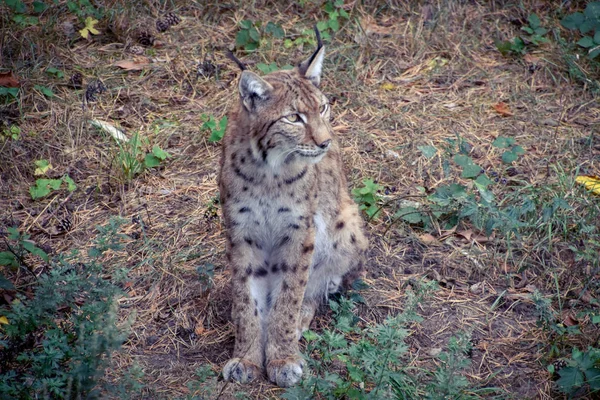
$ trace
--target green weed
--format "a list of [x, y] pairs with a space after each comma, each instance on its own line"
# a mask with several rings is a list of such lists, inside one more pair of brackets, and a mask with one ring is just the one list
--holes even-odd
[[522, 34], [508, 41], [495, 40], [495, 44], [498, 50], [504, 55], [513, 54], [524, 55], [530, 47], [536, 47], [549, 41], [545, 36], [549, 31], [547, 28], [542, 27], [540, 18], [535, 14], [530, 14], [528, 18], [528, 23], [521, 28]]
[[117, 306], [116, 299], [121, 293], [119, 286], [128, 271], [111, 267], [112, 280], [106, 279], [107, 270], [101, 262], [102, 255], [107, 249], [121, 250], [123, 236], [118, 231], [121, 221], [112, 219], [108, 226], [100, 228], [100, 236], [88, 253], [85, 264], [80, 261], [84, 259], [77, 251], [50, 260], [51, 268], [37, 277], [33, 285], [27, 288], [27, 295], [18, 288], [16, 298], [8, 305], [0, 307], [0, 313], [4, 318], [0, 331], [0, 390], [4, 398], [26, 399], [41, 398], [73, 399], [82, 398], [90, 399], [103, 398], [105, 394], [116, 390], [114, 385], [104, 385], [101, 380], [110, 361], [110, 354], [118, 349], [126, 338], [130, 322], [122, 326], [117, 326]]
[[600, 2], [594, 1], [587, 4], [584, 12], [575, 12], [564, 17], [561, 21], [561, 25], [566, 28], [574, 31], [578, 31], [583, 36], [576, 44], [587, 51], [587, 56], [591, 59], [593, 59], [600, 55]]
[[12, 125], [9, 127], [3, 128], [0, 135], [0, 139], [3, 141], [10, 139], [14, 140], [18, 140], [20, 136], [21, 132], [20, 126], [16, 125]]
[[383, 187], [369, 178], [363, 180], [363, 187], [353, 189], [352, 193], [360, 208], [362, 210], [371, 218], [376, 218], [379, 214], [381, 210], [380, 204], [381, 200], [380, 196], [378, 192], [383, 189]]
[[210, 133], [209, 142], [217, 142], [221, 140], [224, 136], [227, 126], [228, 121], [227, 116], [223, 116], [220, 121], [216, 120], [214, 116], [210, 115], [202, 114], [201, 118], [204, 122], [201, 127], [201, 130], [208, 130]]
[[149, 153], [143, 149], [149, 145], [148, 139], [142, 137], [136, 132], [127, 143], [122, 143], [118, 139], [117, 142], [119, 149], [117, 156], [117, 162], [121, 169], [125, 181], [130, 181], [136, 176], [143, 172], [147, 169], [157, 167], [171, 155], [157, 145], [153, 145]]

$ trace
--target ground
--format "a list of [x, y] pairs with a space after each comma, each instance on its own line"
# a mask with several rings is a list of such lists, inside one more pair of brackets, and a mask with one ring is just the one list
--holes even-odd
[[[403, 200], [417, 201], [436, 187], [461, 179], [447, 173], [441, 151], [451, 138], [470, 142], [469, 154], [485, 171], [497, 171], [507, 182], [495, 192], [500, 196], [526, 181], [531, 186], [550, 184], [577, 173], [600, 175], [599, 106], [589, 81], [572, 78], [563, 48], [553, 41], [529, 48], [527, 56], [501, 55], [493, 41], [513, 38], [532, 12], [560, 31], [553, 13], [558, 9], [543, 2], [412, 2], [347, 2], [349, 19], [340, 18], [342, 28], [326, 40], [327, 51], [322, 87], [331, 100], [334, 130], [342, 146], [350, 189], [362, 186], [363, 179], [372, 178], [382, 186], [383, 211], [367, 224], [371, 245], [363, 304], [358, 309], [363, 325], [379, 322], [403, 309], [405, 291], [415, 279], [436, 280], [440, 287], [418, 307], [424, 321], [412, 327], [407, 343], [412, 364], [430, 369], [437, 361], [432, 355], [460, 330], [470, 333], [474, 347], [467, 377], [475, 387], [496, 387], [502, 398], [552, 398], [557, 396], [547, 367], [550, 333], [540, 325], [531, 293], [574, 299], [584, 286], [585, 263], [576, 261], [564, 242], [544, 252], [524, 237], [511, 253], [500, 236], [488, 236], [469, 225], [429, 230], [393, 218]], [[137, 8], [113, 2], [105, 6], [108, 11], [88, 40], [79, 37], [80, 21], [68, 13], [20, 31], [2, 29], [0, 72], [13, 71], [21, 83], [21, 101], [0, 107], [0, 123], [20, 125], [22, 138], [0, 143], [0, 226], [15, 226], [31, 235], [36, 244], [53, 254], [88, 246], [98, 227], [116, 215], [127, 219], [122, 231], [131, 237], [125, 257], [116, 257], [131, 268], [125, 296], [120, 301], [122, 317], [135, 314], [131, 335], [115, 358], [107, 379], [114, 379], [135, 362], [144, 370], [144, 398], [172, 398], [192, 394], [187, 385], [200, 365], [208, 365], [217, 373], [231, 355], [234, 341], [228, 291], [230, 274], [226, 268], [216, 180], [220, 153], [220, 144], [207, 141], [211, 132], [201, 128], [203, 114], [221, 119], [237, 98], [238, 67], [225, 56], [225, 49], [233, 49], [242, 20], [278, 23], [289, 39], [304, 37], [302, 32], [330, 16], [317, 2], [173, 3], [148, 2]], [[171, 157], [127, 181], [117, 158], [119, 147], [110, 134], [89, 124], [98, 119], [123, 129], [129, 138], [135, 133], [169, 153]], [[256, 72], [258, 63], [294, 64], [314, 50], [310, 43], [286, 47], [283, 40], [264, 33], [257, 51], [247, 53], [238, 47], [235, 54]], [[68, 174], [78, 186], [72, 194], [62, 190], [34, 202], [27, 191], [34, 181], [34, 160], [47, 159], [52, 165], [51, 178]], [[244, 388], [219, 382], [216, 391], [224, 399], [243, 389], [251, 398], [277, 398], [281, 391], [263, 379]], [[507, 173], [492, 142], [499, 136], [512, 138], [526, 150]], [[155, 43], [138, 43], [139, 33], [170, 11], [182, 19], [163, 33], [151, 32]], [[332, 312], [323, 308], [312, 325], [315, 330], [326, 328]], [[85, 99], [93, 80], [100, 79], [107, 89]], [[434, 145], [441, 153], [428, 159], [418, 148]], [[131, 71], [114, 65], [123, 59], [142, 65]], [[83, 74], [82, 88], [68, 82], [75, 71]], [[51, 66], [64, 72], [64, 78], [53, 77], [44, 71]], [[56, 225], [65, 218], [73, 223], [64, 233]], [[45, 97], [36, 84], [51, 88], [55, 97]], [[597, 328], [586, 326], [591, 337], [598, 337]]]

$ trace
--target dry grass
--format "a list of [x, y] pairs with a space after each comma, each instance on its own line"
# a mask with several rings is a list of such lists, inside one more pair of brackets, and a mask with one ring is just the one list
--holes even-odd
[[[115, 379], [134, 362], [143, 367], [146, 398], [172, 398], [189, 394], [187, 386], [198, 366], [209, 363], [217, 372], [231, 354], [234, 336], [229, 318], [228, 275], [224, 262], [224, 240], [213, 200], [218, 196], [216, 175], [220, 150], [199, 127], [201, 113], [221, 117], [236, 99], [236, 80], [239, 73], [222, 51], [233, 43], [241, 19], [278, 23], [292, 36], [326, 16], [319, 6], [257, 1], [250, 5], [182, 2], [168, 7], [150, 1], [136, 8], [113, 2], [106, 7], [119, 12], [100, 21], [101, 34], [88, 41], [66, 35], [64, 22], [78, 22], [68, 13], [30, 28], [14, 32], [3, 14], [0, 65], [21, 77], [21, 104], [0, 108], [0, 120], [21, 125], [22, 140], [5, 142], [0, 148], [0, 226], [15, 226], [32, 234], [36, 244], [55, 253], [88, 246], [96, 228], [117, 214], [129, 220], [123, 231], [133, 238], [125, 254], [115, 255], [114, 261], [131, 268], [128, 296], [120, 301], [124, 314], [137, 313], [133, 331], [120, 354], [116, 355], [109, 379]], [[387, 201], [421, 195], [417, 187], [432, 189], [455, 178], [444, 176], [441, 158], [425, 159], [416, 146], [433, 145], [439, 148], [458, 135], [473, 144], [472, 157], [486, 169], [501, 171], [498, 150], [489, 145], [498, 136], [514, 137], [528, 152], [516, 163], [517, 178], [539, 186], [559, 179], [552, 166], [559, 165], [569, 176], [576, 168], [600, 176], [599, 104], [591, 92], [568, 78], [559, 47], [550, 43], [533, 52], [531, 58], [503, 58], [493, 45], [494, 38], [513, 38], [518, 27], [511, 23], [535, 12], [544, 17], [555, 9], [531, 1], [523, 9], [506, 2], [439, 2], [429, 5], [391, 1], [388, 5], [348, 3], [351, 19], [329, 44], [323, 88], [333, 101], [334, 127], [344, 150], [350, 186], [359, 186], [362, 179], [372, 177], [388, 189]], [[439, 280], [441, 289], [420, 308], [425, 321], [414, 326], [409, 340], [412, 363], [431, 368], [430, 350], [445, 346], [448, 337], [460, 330], [472, 331], [475, 345], [469, 377], [473, 384], [499, 387], [509, 397], [550, 399], [553, 395], [545, 354], [549, 334], [538, 327], [530, 293], [536, 288], [549, 297], [557, 293], [548, 266], [561, 284], [560, 293], [581, 289], [580, 265], [564, 250], [549, 251], [550, 263], [530, 251], [534, 243], [524, 241], [522, 251], [509, 256], [501, 240], [480, 243], [442, 232], [432, 241], [406, 224], [389, 225], [396, 208], [388, 207], [381, 218], [369, 223], [371, 246], [366, 307], [361, 307], [361, 319], [372, 324], [402, 309], [404, 288], [409, 280], [420, 277]], [[89, 119], [107, 120], [131, 133], [138, 132], [173, 155], [166, 164], [124, 183], [116, 158], [118, 148], [111, 138], [89, 125]], [[145, 49], [153, 62], [141, 72], [126, 72], [111, 65], [118, 60], [131, 58], [137, 29], [147, 26], [166, 11], [173, 11], [184, 20], [156, 38], [155, 46]], [[34, 181], [33, 160], [49, 159], [54, 167], [53, 176], [71, 175], [79, 187], [72, 196], [58, 191], [39, 201], [31, 201], [27, 189]], [[238, 55], [251, 65], [260, 62], [294, 63], [312, 50], [307, 47], [284, 49], [281, 40], [268, 40], [256, 53]], [[274, 398], [281, 391], [262, 380], [243, 389], [253, 398]], [[82, 108], [86, 84], [100, 78], [109, 90]], [[212, 287], [205, 292], [195, 268], [210, 264], [216, 266]], [[208, 59], [218, 67], [218, 76], [197, 77], [196, 66]], [[52, 234], [60, 219], [68, 217], [74, 222], [70, 231], [61, 235]], [[67, 86], [68, 77], [78, 70], [84, 77], [84, 90]], [[506, 102], [515, 115], [502, 117], [491, 106], [499, 102]], [[33, 89], [37, 83], [51, 87], [56, 95], [51, 101]], [[43, 70], [50, 65], [65, 71], [65, 79], [51, 79]], [[221, 398], [231, 398], [240, 387], [222, 385]], [[327, 326], [328, 314], [324, 309], [314, 326]], [[520, 274], [519, 265], [526, 259], [533, 267]], [[595, 134], [595, 148], [581, 143]]]

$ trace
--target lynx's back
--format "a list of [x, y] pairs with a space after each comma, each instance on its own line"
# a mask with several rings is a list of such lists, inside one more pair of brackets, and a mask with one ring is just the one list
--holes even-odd
[[224, 140], [219, 184], [227, 237], [227, 257], [232, 274], [233, 300], [233, 319], [236, 329], [236, 342], [233, 357], [224, 368], [224, 378], [244, 382], [255, 379], [265, 367], [270, 380], [284, 387], [297, 383], [301, 377], [304, 361], [298, 353], [298, 338], [309, 325], [319, 304], [338, 289], [343, 280], [350, 280], [361, 273], [363, 257], [367, 244], [357, 206], [349, 197], [341, 163], [340, 150], [330, 125], [330, 108], [327, 99], [319, 89], [324, 48], [320, 46], [310, 58], [291, 71], [276, 71], [262, 78], [246, 69], [242, 73], [239, 85], [240, 100], [236, 109], [231, 112], [228, 127]]

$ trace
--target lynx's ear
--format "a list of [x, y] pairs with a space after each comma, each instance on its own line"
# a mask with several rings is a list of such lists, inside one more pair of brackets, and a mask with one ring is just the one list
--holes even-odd
[[325, 51], [319, 32], [316, 26], [314, 27], [317, 40], [317, 48], [311, 57], [301, 63], [298, 68], [300, 73], [310, 80], [317, 87], [319, 87]]
[[248, 111], [252, 110], [257, 102], [266, 100], [269, 96], [269, 93], [274, 89], [271, 85], [256, 74], [247, 70], [244, 70], [241, 75], [239, 83], [239, 92], [245, 107]]

